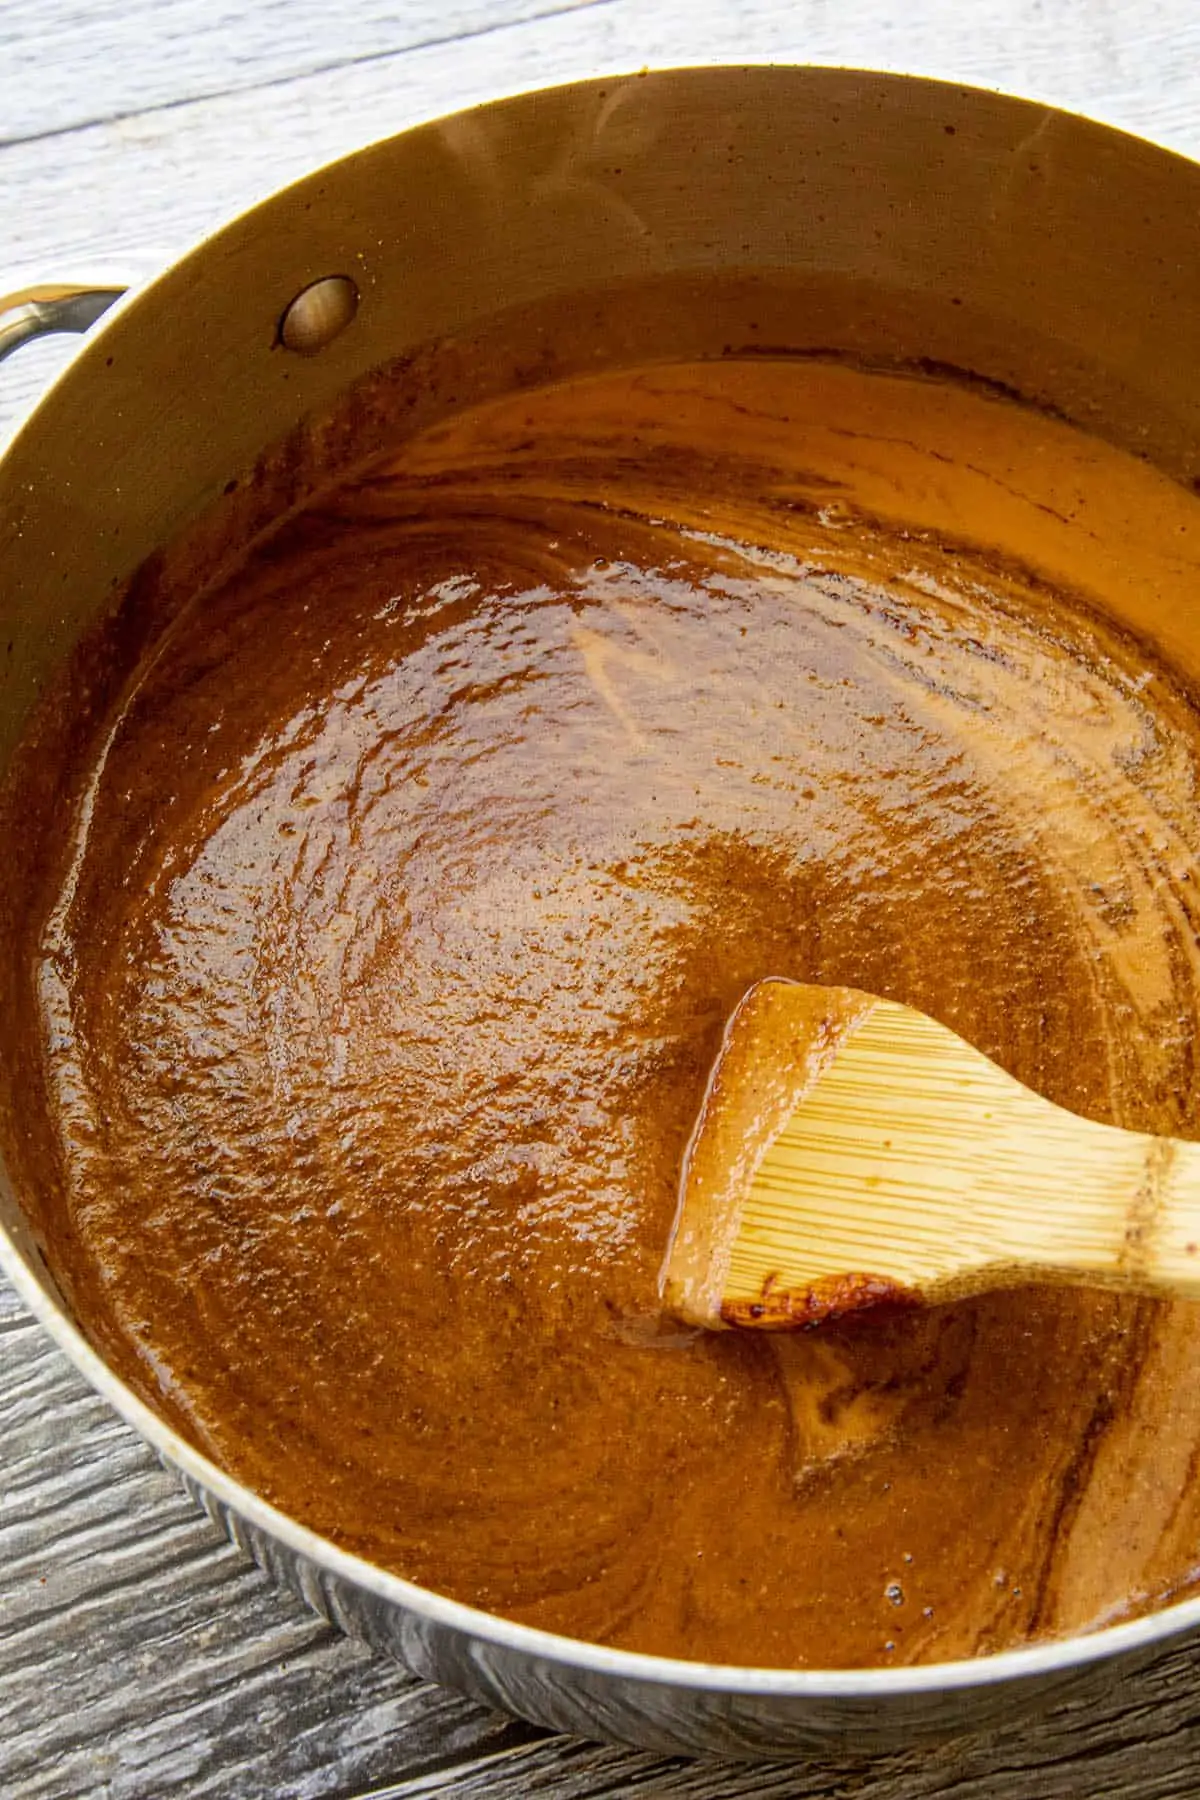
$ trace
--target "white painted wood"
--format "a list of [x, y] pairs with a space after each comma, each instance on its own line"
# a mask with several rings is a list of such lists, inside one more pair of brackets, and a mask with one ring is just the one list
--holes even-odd
[[[26, 1800], [362, 1795], [502, 1800], [640, 1795], [659, 1800], [859, 1796], [861, 1800], [1169, 1800], [1200, 1795], [1200, 1656], [1175, 1653], [1097, 1706], [1061, 1708], [1025, 1729], [869, 1763], [852, 1755], [810, 1760], [783, 1771], [687, 1763], [550, 1738], [413, 1679], [334, 1633], [266, 1583], [191, 1507], [147, 1450], [106, 1411], [0, 1284], [0, 1794]], [[195, 0], [0, 0], [0, 138], [25, 138], [0, 149], [0, 284], [18, 267], [53, 274], [154, 252], [164, 258], [283, 181], [366, 140], [464, 103], [577, 74], [710, 57], [811, 60], [908, 69], [1041, 95], [1200, 154], [1200, 6], [1190, 0], [622, 0], [531, 18], [540, 0], [369, 0], [360, 8], [317, 8], [312, 0], [265, 0], [256, 8]], [[35, 345], [0, 371], [0, 438], [14, 426], [71, 346]]]
[[[901, 7], [884, 0], [599, 0], [595, 3], [461, 41], [435, 42], [250, 91], [239, 91], [0, 148], [0, 283], [14, 272], [57, 275], [133, 257], [163, 262], [229, 217], [323, 162], [416, 122], [499, 94], [615, 69], [710, 59], [799, 60], [898, 69], [1009, 89], [1067, 105], [1200, 156], [1200, 7], [1191, 0], [909, 0]], [[40, 392], [46, 371], [61, 363], [64, 353], [43, 349], [10, 364], [0, 385], [0, 438]], [[4, 35], [18, 16], [40, 17], [42, 1], [0, 0], [0, 124], [17, 105], [30, 105], [39, 75], [18, 77], [3, 53]], [[404, 0], [405, 30], [435, 38], [440, 0]], [[225, 86], [239, 79], [241, 46], [235, 35], [223, 50]], [[151, 34], [137, 62], [147, 81], [163, 56], [161, 42]], [[172, 0], [173, 8], [189, 8], [202, 32], [206, 15], [198, 0]], [[90, 50], [71, 78], [83, 82], [96, 66]], [[111, 0], [69, 0], [86, 12], [100, 12]], [[136, 16], [147, 17], [156, 0], [139, 0]]]
[[0, 52], [5, 64], [0, 106], [0, 145], [56, 133], [229, 92], [242, 93], [318, 73], [332, 73], [422, 44], [460, 40], [517, 22], [604, 2], [600, 0], [444, 0], [436, 7], [423, 0], [368, 0], [353, 6], [331, 6], [323, 0], [262, 0], [252, 7], [229, 0], [203, 8], [191, 0], [37, 0], [29, 6], [7, 1], [0, 13]]

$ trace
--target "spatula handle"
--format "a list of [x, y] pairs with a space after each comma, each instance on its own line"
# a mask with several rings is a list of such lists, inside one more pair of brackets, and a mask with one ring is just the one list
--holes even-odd
[[1147, 1284], [1168, 1288], [1194, 1299], [1200, 1299], [1200, 1144], [1169, 1138], [1147, 1138], [1146, 1177], [1130, 1204], [1125, 1234], [1126, 1256], [1133, 1280], [1142, 1273]]

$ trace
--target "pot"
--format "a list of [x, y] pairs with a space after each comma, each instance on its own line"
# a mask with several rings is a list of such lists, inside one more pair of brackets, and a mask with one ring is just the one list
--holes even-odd
[[[0, 760], [9, 758], [34, 698], [95, 617], [199, 515], [209, 521], [189, 540], [199, 569], [234, 522], [244, 536], [299, 498], [333, 460], [362, 450], [381, 429], [402, 429], [488, 383], [538, 380], [594, 365], [599, 342], [613, 359], [717, 353], [743, 342], [752, 295], [763, 348], [952, 367], [1058, 411], [1193, 483], [1200, 470], [1200, 169], [1140, 141], [1039, 105], [944, 84], [848, 71], [766, 67], [685, 69], [592, 81], [520, 96], [417, 128], [323, 169], [245, 214], [132, 297], [112, 281], [27, 289], [0, 304], [0, 355], [43, 330], [92, 328], [84, 345], [0, 461]], [[325, 1616], [396, 1655], [418, 1673], [553, 1728], [675, 1752], [765, 1757], [843, 1741], [862, 1751], [990, 1725], [1112, 1677], [1200, 1628], [1200, 1599], [1084, 1636], [966, 1662], [868, 1671], [752, 1670], [673, 1661], [567, 1640], [478, 1612], [361, 1561], [276, 1511], [185, 1443], [113, 1374], [71, 1314], [19, 1185], [0, 1172], [0, 1263], [34, 1313], [97, 1390], [149, 1441], [232, 1538]], [[1152, 622], [1176, 667], [1200, 679], [1200, 618], [1190, 613]], [[422, 381], [426, 348], [459, 343], [457, 392]], [[712, 303], [699, 318], [676, 303], [697, 281], [711, 285]], [[630, 311], [621, 304], [631, 282], [658, 300]]]

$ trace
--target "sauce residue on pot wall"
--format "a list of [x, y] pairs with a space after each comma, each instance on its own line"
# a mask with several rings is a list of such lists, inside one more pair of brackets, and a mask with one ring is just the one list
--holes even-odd
[[726, 1017], [747, 986], [767, 973], [861, 987], [931, 1012], [1043, 1094], [1092, 1117], [1185, 1136], [1196, 1132], [1200, 718], [1181, 680], [1103, 615], [1152, 618], [1193, 602], [1200, 558], [1200, 504], [1130, 458], [1007, 402], [933, 382], [762, 359], [642, 369], [523, 394], [443, 422], [290, 521], [219, 591], [181, 614], [127, 682], [81, 767], [71, 850], [42, 904], [34, 1020], [67, 1238], [57, 1249], [81, 1314], [130, 1382], [235, 1475], [337, 1542], [430, 1586], [510, 1617], [618, 1646], [737, 1663], [840, 1666], [957, 1657], [1094, 1625], [1192, 1584], [1200, 1535], [1200, 1308], [1074, 1292], [1005, 1293], [944, 1309], [848, 1321], [788, 1342], [686, 1333], [661, 1324], [655, 1287], [682, 1154]]

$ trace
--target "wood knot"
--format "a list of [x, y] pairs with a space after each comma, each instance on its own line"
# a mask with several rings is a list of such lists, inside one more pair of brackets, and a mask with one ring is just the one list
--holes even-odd
[[1122, 1248], [1118, 1260], [1118, 1266], [1127, 1273], [1136, 1275], [1144, 1271], [1150, 1259], [1150, 1246], [1163, 1206], [1167, 1180], [1176, 1159], [1176, 1146], [1168, 1137], [1149, 1140], [1146, 1150], [1142, 1178], [1129, 1206]]

